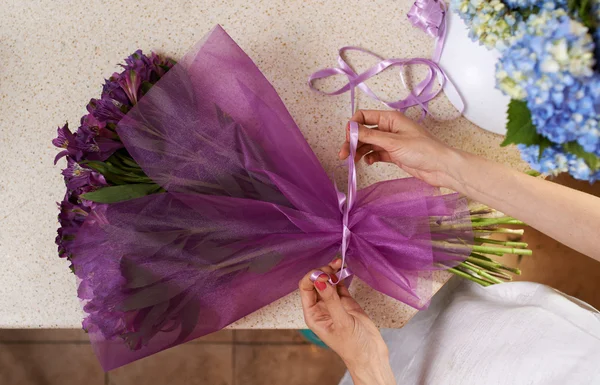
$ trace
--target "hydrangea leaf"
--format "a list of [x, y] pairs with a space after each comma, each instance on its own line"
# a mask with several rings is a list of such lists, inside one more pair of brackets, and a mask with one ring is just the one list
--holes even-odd
[[138, 198], [155, 193], [159, 192], [163, 189], [159, 185], [155, 184], [125, 184], [127, 185], [110, 186], [102, 188], [98, 190], [81, 195], [82, 198], [91, 201], [99, 203], [114, 203], [128, 200]]
[[564, 150], [583, 159], [593, 172], [600, 170], [600, 158], [594, 154], [585, 151], [581, 145], [576, 142], [568, 142], [563, 145]]
[[593, 16], [592, 7], [593, 3], [589, 0], [568, 0], [567, 7], [571, 15], [578, 17], [585, 26], [592, 29], [596, 28], [596, 20]]
[[543, 137], [537, 133], [536, 128], [532, 122], [531, 113], [525, 101], [523, 101], [512, 99], [509, 104], [508, 109], [507, 133], [505, 139], [501, 144], [503, 147], [511, 144], [538, 145], [543, 141]]

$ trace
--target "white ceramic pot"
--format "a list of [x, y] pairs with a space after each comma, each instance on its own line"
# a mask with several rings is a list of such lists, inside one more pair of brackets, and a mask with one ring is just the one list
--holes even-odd
[[[468, 30], [465, 24], [456, 13], [449, 11], [449, 15], [446, 43], [440, 61], [441, 66], [452, 81], [462, 96], [465, 104], [464, 116], [473, 123], [486, 130], [502, 135], [506, 134], [506, 112], [510, 99], [495, 88], [495, 65], [500, 56], [499, 52], [495, 50], [491, 51], [468, 38]], [[458, 95], [446, 87], [444, 92], [456, 108], [459, 104]]]

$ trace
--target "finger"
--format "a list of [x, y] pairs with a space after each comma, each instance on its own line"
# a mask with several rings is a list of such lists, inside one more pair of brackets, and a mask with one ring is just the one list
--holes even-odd
[[342, 266], [342, 259], [338, 257], [335, 258], [335, 259], [330, 262], [328, 266], [335, 272], [337, 272]]
[[347, 297], [352, 298], [352, 297], [344, 281], [340, 281], [336, 286], [336, 288], [341, 299], [342, 298]]
[[325, 305], [334, 323], [343, 325], [349, 323], [351, 317], [346, 311], [343, 306], [339, 295], [336, 288], [331, 285], [327, 282], [315, 282], [315, 286], [317, 289], [318, 294], [320, 298]]
[[410, 119], [400, 112], [398, 111], [363, 110], [358, 110], [351, 119], [351, 120], [364, 125], [376, 125], [382, 131], [394, 132], [398, 130], [399, 125], [394, 123], [409, 123]]
[[392, 144], [395, 139], [397, 141], [398, 135], [393, 133], [384, 131], [377, 129], [369, 128], [361, 124], [360, 124], [358, 128], [358, 138], [360, 142], [377, 146], [384, 150], [388, 150]]
[[331, 264], [311, 271], [302, 278], [299, 283], [299, 288], [301, 299], [302, 305], [304, 309], [308, 309], [315, 305], [318, 299], [317, 295], [316, 295], [314, 283], [310, 279], [311, 275], [316, 271], [320, 271], [326, 274], [319, 276], [318, 281], [323, 282], [327, 281], [330, 277], [334, 275], [336, 271]]
[[369, 153], [373, 151], [373, 145], [369, 144], [365, 144], [361, 146], [356, 150], [355, 162], [357, 162], [364, 156]]
[[[310, 280], [310, 276], [317, 270], [312, 270], [300, 280], [299, 285], [299, 289], [301, 300], [302, 305], [304, 310], [312, 308], [316, 303], [318, 298], [316, 293], [314, 289], [315, 288], [314, 283]], [[325, 274], [324, 280], [328, 279]], [[321, 277], [318, 278], [321, 280]]]
[[338, 155], [339, 159], [342, 160], [346, 159], [349, 155], [350, 153], [350, 145], [348, 141], [344, 142]]
[[377, 151], [369, 153], [365, 157], [365, 162], [369, 165], [371, 165], [377, 162], [382, 162], [393, 163], [391, 157], [387, 151]]

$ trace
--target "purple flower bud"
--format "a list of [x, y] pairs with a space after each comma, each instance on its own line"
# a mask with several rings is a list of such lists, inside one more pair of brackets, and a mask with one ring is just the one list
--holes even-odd
[[52, 144], [57, 147], [65, 149], [57, 154], [54, 160], [55, 165], [58, 161], [58, 160], [65, 156], [69, 155], [77, 159], [81, 154], [76, 144], [76, 139], [74, 134], [72, 134], [68, 127], [68, 122], [62, 127], [57, 128], [57, 138], [52, 140]]
[[110, 123], [117, 124], [123, 117], [126, 113], [120, 108], [122, 107], [127, 111], [129, 107], [125, 105], [118, 105], [117, 101], [113, 99], [91, 99], [87, 107], [88, 112], [94, 116], [97, 120], [99, 122], [107, 124]]
[[86, 186], [103, 186], [107, 184], [106, 181], [102, 175], [96, 172], [91, 169], [81, 165], [70, 158], [67, 158], [68, 166], [62, 172], [62, 174], [65, 178], [67, 189], [74, 190]]
[[107, 81], [106, 79], [104, 84], [101, 98], [104, 99], [112, 99], [116, 101], [121, 104], [126, 105], [131, 104], [125, 92], [121, 87], [119, 81], [122, 75], [115, 72]]

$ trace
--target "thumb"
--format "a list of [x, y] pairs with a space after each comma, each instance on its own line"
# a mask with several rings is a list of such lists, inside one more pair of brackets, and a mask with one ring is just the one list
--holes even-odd
[[389, 132], [381, 131], [377, 129], [367, 127], [363, 125], [359, 125], [358, 129], [359, 137], [358, 136], [359, 141], [365, 143], [377, 146], [386, 151], [389, 150], [393, 141], [397, 139], [397, 135]]
[[327, 308], [329, 312], [331, 317], [335, 323], [340, 323], [344, 324], [348, 322], [351, 318], [344, 308], [342, 304], [338, 293], [335, 287], [331, 286], [328, 282], [322, 282], [316, 281], [315, 286], [320, 298]]

